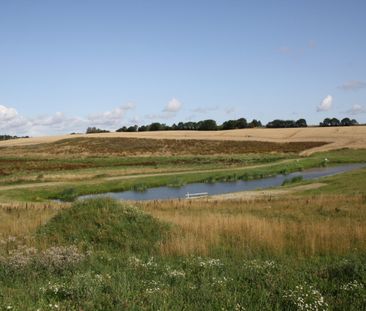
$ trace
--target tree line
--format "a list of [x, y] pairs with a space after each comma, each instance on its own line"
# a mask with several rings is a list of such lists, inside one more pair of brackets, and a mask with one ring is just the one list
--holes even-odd
[[0, 135], [0, 141], [15, 139], [24, 138], [29, 138], [29, 136], [23, 136], [21, 137], [9, 135]]
[[[135, 132], [158, 131], [172, 131], [181, 130], [204, 131], [229, 130], [237, 129], [265, 127], [268, 128], [300, 128], [307, 127], [307, 121], [303, 118], [296, 120], [286, 120], [276, 119], [267, 123], [264, 127], [260, 120], [253, 119], [250, 123], [244, 118], [240, 118], [235, 120], [228, 120], [219, 125], [215, 120], [209, 119], [196, 122], [192, 121], [175, 123], [171, 125], [168, 125], [164, 123], [154, 122], [150, 124], [138, 126], [139, 125], [128, 126], [130, 127], [124, 126], [116, 130], [116, 132]], [[323, 122], [320, 122], [319, 126], [323, 127], [330, 126], [349, 126], [358, 125], [358, 122], [354, 119], [345, 118], [341, 120], [334, 118], [325, 118]], [[93, 127], [89, 127], [86, 132], [87, 134], [96, 133], [105, 133], [110, 131]]]

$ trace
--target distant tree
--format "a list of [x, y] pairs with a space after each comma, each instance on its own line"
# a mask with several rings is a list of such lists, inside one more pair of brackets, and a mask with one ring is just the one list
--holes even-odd
[[241, 118], [237, 120], [236, 121], [236, 128], [240, 129], [247, 128], [248, 126], [247, 120], [245, 118]]
[[341, 126], [351, 126], [352, 124], [352, 122], [350, 118], [346, 117], [345, 119], [344, 117], [341, 121]]
[[223, 122], [223, 123], [220, 128], [220, 129], [224, 130], [239, 129], [247, 128], [248, 127], [247, 120], [244, 118], [239, 118], [241, 119], [234, 120], [230, 120]]
[[261, 127], [262, 127], [262, 125], [261, 121], [254, 119], [248, 124], [248, 127], [252, 128]]
[[340, 121], [339, 119], [335, 118], [325, 118], [320, 124], [321, 127], [327, 127], [332, 126], [330, 127], [341, 126], [347, 126], [354, 125], [358, 124], [356, 120], [350, 120], [349, 118], [345, 118]]
[[331, 126], [331, 119], [329, 118], [325, 118], [320, 124], [321, 127], [326, 127]]
[[148, 126], [144, 125], [141, 125], [143, 126], [138, 127], [138, 132], [144, 132], [149, 130]]
[[359, 124], [357, 120], [356, 119], [352, 119], [351, 121], [351, 125], [354, 125], [352, 126], [357, 125]]
[[215, 120], [209, 119], [207, 120], [205, 120], [198, 122], [198, 127], [197, 129], [201, 131], [210, 131], [217, 130], [217, 124]]
[[159, 131], [164, 130], [164, 125], [157, 122], [150, 124], [149, 129], [149, 131]]
[[180, 122], [176, 125], [175, 129], [178, 130], [197, 130], [198, 127], [196, 122], [188, 121], [190, 122]]
[[129, 132], [137, 132], [138, 128], [138, 126], [136, 125], [132, 126], [129, 126], [126, 131]]
[[307, 127], [307, 123], [305, 119], [300, 119], [295, 122], [297, 128], [298, 127]]
[[341, 122], [336, 118], [332, 118], [331, 121], [331, 126], [340, 126], [341, 124]]
[[234, 120], [230, 120], [226, 121], [222, 124], [221, 129], [223, 130], [227, 130], [236, 129], [237, 127], [237, 122]]
[[296, 127], [296, 122], [292, 120], [282, 120], [276, 119], [270, 122], [265, 126], [268, 128], [292, 128]]
[[127, 131], [127, 127], [125, 126], [123, 126], [123, 127], [116, 130], [116, 132], [126, 132]]
[[107, 133], [111, 131], [101, 129], [94, 127], [88, 127], [86, 131], [86, 134], [101, 133]]
[[22, 138], [29, 138], [29, 136], [21, 136], [21, 137], [9, 135], [0, 135], [0, 141], [7, 140], [17, 139]]

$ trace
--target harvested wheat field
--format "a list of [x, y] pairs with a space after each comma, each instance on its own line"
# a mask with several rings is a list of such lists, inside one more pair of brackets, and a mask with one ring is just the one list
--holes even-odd
[[60, 156], [65, 155], [85, 155], [104, 156], [119, 155], [126, 156], [149, 155], [202, 155], [264, 153], [274, 152], [287, 153], [299, 153], [306, 150], [323, 146], [327, 142], [288, 142], [280, 143], [276, 142], [254, 141], [235, 141], [223, 140], [185, 139], [181, 140], [173, 139], [152, 139], [142, 138], [136, 139], [128, 137], [88, 137], [77, 138], [60, 140], [55, 142], [31, 145], [11, 146], [0, 148], [3, 155], [19, 155], [23, 154], [30, 155], [56, 155]]
[[329, 144], [318, 146], [312, 146], [307, 150], [302, 153], [306, 155], [315, 152], [333, 150], [343, 148], [366, 148], [366, 126], [353, 126], [351, 127], [311, 127], [305, 128], [273, 129], [260, 128], [252, 129], [245, 129], [225, 131], [164, 131], [150, 132], [128, 133], [112, 133], [67, 135], [59, 136], [39, 137], [6, 141], [0, 142], [0, 147], [11, 146], [21, 146], [54, 143], [65, 139], [90, 138], [134, 138], [157, 139], [187, 140], [206, 140], [229, 141], [262, 141], [280, 143], [303, 142], [326, 142]]

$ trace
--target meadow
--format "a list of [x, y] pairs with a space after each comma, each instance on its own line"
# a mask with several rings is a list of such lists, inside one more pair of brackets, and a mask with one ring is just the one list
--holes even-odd
[[[187, 148], [186, 144], [161, 142], [166, 148], [163, 154], [160, 147], [143, 154], [139, 151], [144, 140], [138, 141], [134, 147], [123, 148], [123, 144], [110, 148], [117, 141], [95, 141], [96, 147], [78, 138], [73, 141], [46, 142], [52, 146], [36, 145], [3, 146], [0, 161], [0, 298], [0, 310], [366, 310], [366, 168], [313, 181], [296, 180], [274, 190], [287, 190], [286, 195], [258, 192], [257, 196], [211, 197], [198, 199], [137, 202], [119, 202], [106, 198], [75, 201], [77, 195], [125, 190], [162, 185], [180, 185], [193, 182], [208, 182], [257, 178], [327, 165], [366, 162], [366, 149], [344, 149], [301, 155], [308, 148], [327, 145], [297, 144], [240, 144], [199, 141], [195, 148], [182, 155], [175, 153]], [[306, 187], [319, 182], [322, 187]]]

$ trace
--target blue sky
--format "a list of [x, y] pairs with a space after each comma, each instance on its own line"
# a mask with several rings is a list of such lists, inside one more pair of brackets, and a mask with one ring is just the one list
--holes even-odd
[[91, 125], [113, 130], [125, 125], [150, 123], [156, 121], [170, 124], [177, 121], [197, 120], [213, 118], [220, 122], [235, 118], [260, 119], [264, 123], [276, 118], [289, 119], [305, 118], [313, 125], [329, 116], [343, 117], [348, 116], [366, 123], [366, 2], [353, 0], [255, 1], [226, 0], [194, 1], [134, 1], [87, 0], [39, 1], [0, 0], [0, 133], [39, 135], [83, 131]]

